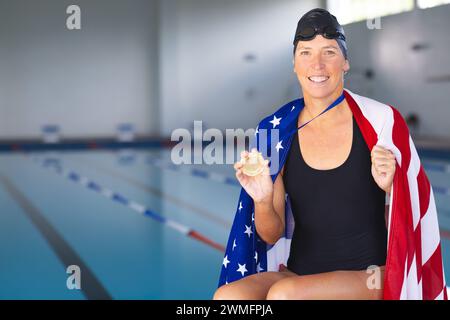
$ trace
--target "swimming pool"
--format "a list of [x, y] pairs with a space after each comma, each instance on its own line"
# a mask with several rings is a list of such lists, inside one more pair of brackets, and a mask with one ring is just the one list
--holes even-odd
[[[147, 150], [134, 149], [112, 151], [102, 150], [18, 153], [0, 153], [0, 201], [1, 205], [0, 224], [0, 299], [94, 299], [98, 298], [129, 299], [210, 299], [216, 288], [223, 257], [222, 249], [226, 244], [240, 190], [231, 165], [200, 165], [176, 166], [170, 163], [170, 149], [154, 149]], [[422, 157], [425, 169], [434, 187], [442, 236], [443, 255], [448, 284], [450, 277], [450, 160], [432, 156]], [[79, 266], [81, 271], [81, 290], [69, 290], [67, 284], [70, 274], [66, 271], [69, 265]]]

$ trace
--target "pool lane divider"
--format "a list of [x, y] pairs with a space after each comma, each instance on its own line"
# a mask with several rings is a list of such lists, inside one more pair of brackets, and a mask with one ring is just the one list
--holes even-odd
[[217, 182], [235, 186], [241, 186], [235, 177], [230, 177], [226, 175], [196, 168], [191, 168], [185, 169], [190, 165], [176, 165], [170, 162], [166, 162], [161, 158], [155, 158], [149, 157], [146, 161], [148, 164], [164, 169], [185, 173], [195, 177], [211, 180]]
[[190, 201], [184, 200], [171, 193], [165, 192], [158, 188], [152, 186], [134, 177], [119, 170], [105, 167], [102, 163], [100, 164], [94, 161], [90, 161], [85, 159], [77, 158], [76, 162], [81, 163], [97, 171], [100, 171], [108, 175], [122, 180], [142, 190], [147, 193], [149, 193], [156, 197], [174, 204], [178, 207], [184, 208], [201, 217], [202, 219], [205, 218], [211, 222], [216, 224], [221, 227], [229, 230], [231, 226], [228, 220], [219, 215], [215, 214], [204, 208], [193, 204]]
[[424, 169], [431, 171], [434, 171], [444, 173], [450, 173], [450, 166], [449, 164], [437, 163], [426, 161], [428, 162], [424, 162], [423, 165]]
[[209, 246], [222, 252], [226, 251], [225, 250], [224, 246], [212, 240], [190, 227], [177, 222], [171, 219], [169, 219], [136, 202], [131, 200], [124, 196], [107, 188], [92, 180], [72, 170], [65, 169], [61, 166], [60, 161], [53, 159], [46, 159], [41, 162], [38, 158], [34, 158], [33, 161], [40, 163], [42, 167], [54, 170], [57, 174], [61, 175], [69, 180], [82, 186], [90, 190], [98, 193], [111, 200], [145, 216], [149, 217], [158, 222], [186, 236], [201, 242]]

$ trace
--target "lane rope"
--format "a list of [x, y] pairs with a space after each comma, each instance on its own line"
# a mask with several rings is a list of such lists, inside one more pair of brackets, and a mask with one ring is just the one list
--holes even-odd
[[138, 213], [151, 218], [156, 221], [186, 236], [201, 242], [222, 252], [226, 251], [225, 250], [224, 246], [212, 240], [190, 227], [171, 219], [165, 217], [155, 212], [139, 203], [129, 199], [121, 194], [114, 191], [80, 174], [73, 170], [63, 168], [59, 160], [49, 158], [41, 160], [34, 156], [33, 161], [48, 169], [53, 169], [54, 172], [66, 178], [74, 183], [76, 183], [109, 199], [116, 203], [123, 205]]

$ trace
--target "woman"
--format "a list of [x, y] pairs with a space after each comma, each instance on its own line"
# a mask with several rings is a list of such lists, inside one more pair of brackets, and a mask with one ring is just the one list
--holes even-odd
[[[368, 281], [372, 274], [366, 271], [369, 266], [379, 266], [379, 283], [383, 283], [383, 274], [386, 255], [385, 195], [390, 192], [396, 167], [395, 156], [390, 150], [377, 146], [369, 151], [355, 122], [347, 101], [343, 101], [305, 126], [296, 133], [286, 161], [274, 184], [270, 177], [267, 161], [264, 174], [254, 177], [246, 176], [242, 171], [242, 165], [239, 161], [234, 166], [237, 178], [244, 189], [253, 199], [255, 207], [255, 223], [258, 234], [266, 243], [275, 244], [285, 232], [285, 192], [290, 196], [295, 222], [295, 228], [287, 267], [278, 272], [265, 272], [252, 275], [223, 286], [216, 291], [213, 299], [381, 299], [383, 287], [368, 287]], [[305, 105], [298, 118], [298, 127], [317, 116], [343, 93], [344, 75], [350, 68], [346, 55], [345, 36], [335, 17], [324, 9], [314, 9], [304, 15], [299, 22], [294, 43], [294, 69], [302, 89]], [[246, 157], [248, 153], [244, 151], [241, 156]], [[356, 197], [361, 201], [349, 201]]]
[[[437, 214], [432, 188], [423, 168], [403, 117], [395, 108], [343, 89], [343, 76], [349, 69], [344, 31], [333, 15], [322, 9], [314, 9], [304, 15], [299, 21], [294, 42], [294, 69], [305, 97], [286, 104], [260, 122], [256, 133], [258, 149], [270, 146], [270, 166], [266, 160], [262, 174], [254, 176], [244, 174], [242, 164], [235, 163], [236, 176], [242, 186], [239, 202], [225, 253], [216, 299], [447, 299]], [[385, 222], [385, 195], [389, 193], [388, 215]]]

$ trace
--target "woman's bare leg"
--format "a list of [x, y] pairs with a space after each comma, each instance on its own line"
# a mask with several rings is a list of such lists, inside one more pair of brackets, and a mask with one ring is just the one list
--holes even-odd
[[[278, 281], [271, 286], [267, 295], [267, 299], [273, 299], [277, 300], [284, 299], [309, 300], [318, 299], [328, 300], [329, 299], [350, 299], [354, 300], [359, 299], [367, 300], [376, 299], [382, 299], [383, 293], [384, 266], [381, 266], [376, 273], [367, 273], [366, 270], [360, 271], [337, 271], [310, 275], [289, 277]], [[373, 280], [379, 275], [379, 279]]]
[[269, 290], [274, 283], [283, 279], [298, 275], [288, 270], [277, 272], [264, 272], [248, 276], [242, 279], [222, 286], [216, 290], [213, 299], [216, 300], [265, 300]]

